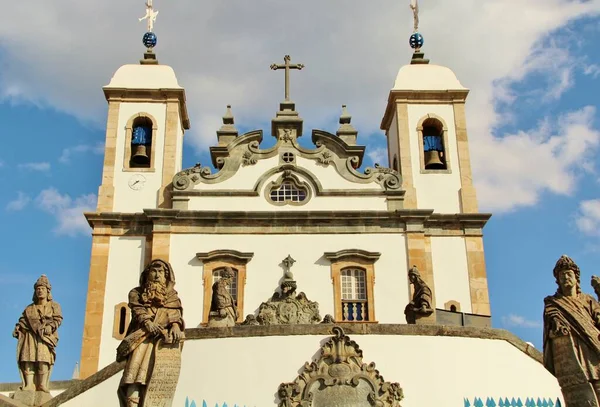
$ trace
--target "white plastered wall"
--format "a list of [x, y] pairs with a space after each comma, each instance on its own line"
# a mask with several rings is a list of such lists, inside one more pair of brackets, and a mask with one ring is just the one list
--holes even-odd
[[145, 237], [111, 237], [108, 264], [101, 335], [99, 365], [100, 369], [115, 360], [116, 349], [120, 341], [113, 338], [114, 310], [115, 305], [123, 302], [128, 303], [128, 292], [139, 284], [139, 277], [143, 268], [143, 264], [145, 253]]
[[[362, 349], [365, 363], [375, 362], [378, 370], [386, 381], [399, 383], [405, 393], [402, 407], [444, 406], [463, 406], [465, 398], [507, 397], [524, 400], [528, 397], [560, 399], [564, 403], [557, 380], [540, 364], [507, 342], [499, 340], [435, 336], [349, 335]], [[182, 356], [182, 367], [173, 406], [185, 406], [186, 397], [200, 407], [205, 400], [208, 405], [230, 405], [263, 407], [277, 405], [276, 392], [280, 383], [293, 381], [304, 364], [315, 356], [326, 336], [298, 336], [230, 338], [186, 341]], [[109, 380], [65, 404], [64, 406], [117, 407], [116, 389], [121, 372]]]
[[[162, 174], [164, 147], [166, 115], [166, 104], [158, 103], [121, 103], [119, 110], [119, 117], [116, 146], [116, 155], [114, 171], [114, 202], [113, 211], [131, 213], [142, 212], [144, 208], [157, 208], [158, 193], [162, 183]], [[154, 164], [155, 172], [146, 172], [124, 171], [123, 165], [124, 161], [126, 133], [126, 125], [133, 116], [143, 112], [152, 115], [157, 122], [158, 130], [153, 134]], [[142, 174], [146, 181], [144, 187], [140, 190], [134, 191], [127, 185], [133, 174]]]
[[463, 237], [431, 237], [431, 242], [432, 258], [434, 278], [436, 307], [443, 309], [445, 303], [452, 300], [460, 302], [461, 308], [461, 312], [472, 313], [472, 307], [470, 295], [470, 286], [468, 272], [468, 267], [465, 242]]
[[[414, 185], [416, 190], [419, 209], [433, 209], [439, 213], [460, 213], [459, 191], [461, 184], [454, 117], [454, 110], [452, 105], [423, 104], [416, 105], [408, 105], [410, 145]], [[422, 174], [421, 169], [418, 133], [417, 128], [420, 119], [431, 113], [441, 117], [445, 121], [448, 131], [448, 145], [446, 151], [450, 164], [451, 174]]]
[[172, 235], [171, 242], [170, 260], [177, 277], [177, 289], [183, 302], [186, 325], [191, 328], [196, 326], [202, 321], [203, 289], [203, 263], [195, 258], [196, 252], [207, 252], [220, 249], [229, 249], [254, 253], [254, 258], [246, 265], [247, 279], [244, 289], [245, 294], [243, 316], [256, 311], [262, 302], [267, 301], [278, 287], [284, 271], [279, 263], [290, 254], [297, 261], [291, 269], [298, 284], [298, 292], [305, 292], [308, 298], [319, 303], [321, 318], [327, 314], [334, 314], [333, 291], [330, 262], [323, 257], [324, 252], [334, 252], [344, 249], [361, 249], [374, 252], [381, 252], [381, 258], [374, 264], [375, 276], [374, 295], [376, 320], [382, 323], [405, 323], [403, 308], [409, 302], [406, 268], [405, 237], [400, 234], [346, 234], [328, 235], [324, 234], [297, 235]]

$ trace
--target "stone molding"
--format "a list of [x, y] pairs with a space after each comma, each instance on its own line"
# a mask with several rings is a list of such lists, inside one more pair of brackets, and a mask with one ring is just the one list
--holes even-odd
[[179, 102], [179, 109], [182, 126], [185, 130], [190, 129], [190, 121], [187, 109], [185, 91], [184, 89], [138, 89], [116, 88], [110, 88], [104, 87], [103, 90], [107, 101], [113, 101], [131, 103], [166, 103], [172, 100]]
[[245, 252], [240, 252], [236, 250], [221, 249], [219, 250], [215, 250], [208, 252], [200, 252], [196, 254], [196, 258], [200, 260], [204, 263], [214, 261], [229, 262], [239, 264], [247, 264], [253, 257], [255, 253]]
[[[312, 197], [312, 189], [307, 182], [304, 181], [290, 170], [284, 170], [280, 177], [274, 181], [271, 182], [264, 190], [263, 194], [266, 201], [275, 206], [284, 206], [288, 205], [297, 206], [302, 206], [308, 203]], [[305, 192], [305, 200], [297, 202], [289, 200], [286, 200], [282, 202], [273, 201], [271, 198], [271, 192], [281, 187], [285, 181], [293, 184], [296, 188]]]
[[353, 258], [357, 258], [367, 262], [373, 263], [379, 259], [382, 253], [376, 252], [370, 252], [365, 250], [357, 249], [345, 249], [337, 252], [325, 252], [324, 257], [332, 262], [340, 261], [344, 261]]
[[395, 107], [397, 103], [424, 104], [444, 104], [465, 103], [469, 90], [463, 89], [461, 90], [391, 90], [389, 94], [387, 106], [380, 127], [381, 130], [388, 130], [391, 124], [393, 116], [395, 112]]
[[482, 237], [483, 229], [492, 214], [477, 213], [473, 214], [434, 214], [432, 210], [360, 211], [288, 211], [282, 212], [260, 211], [247, 212], [239, 211], [195, 211], [171, 209], [147, 209], [142, 213], [129, 214], [116, 212], [94, 213], [85, 213], [87, 221], [94, 230], [94, 236], [147, 236], [152, 234], [154, 228], [159, 226], [165, 233], [250, 234], [259, 232], [264, 234], [273, 233], [289, 233], [292, 229], [295, 234], [333, 233], [345, 234], [352, 233], [424, 233], [431, 236], [467, 236]]

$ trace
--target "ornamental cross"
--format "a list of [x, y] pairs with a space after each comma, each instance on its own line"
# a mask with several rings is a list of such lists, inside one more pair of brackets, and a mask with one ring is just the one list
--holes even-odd
[[410, 8], [411, 8], [413, 12], [414, 26], [414, 33], [418, 32], [419, 22], [419, 11], [418, 0], [411, 0]]
[[139, 21], [147, 20], [147, 28], [148, 32], [153, 32], [153, 26], [159, 12], [154, 10], [153, 7], [152, 0], [147, 0], [146, 5], [146, 13], [144, 17], [139, 18]]
[[290, 64], [291, 58], [288, 54], [284, 58], [285, 64], [282, 65], [278, 64], [272, 64], [270, 67], [272, 70], [285, 69], [285, 101], [290, 101], [289, 94], [289, 86], [290, 80], [289, 73], [291, 69], [295, 69], [300, 70], [304, 68], [304, 64], [293, 64], [295, 65]]
[[292, 255], [288, 255], [282, 262], [282, 263], [286, 269], [286, 271], [290, 271], [291, 268], [296, 261], [290, 256]]

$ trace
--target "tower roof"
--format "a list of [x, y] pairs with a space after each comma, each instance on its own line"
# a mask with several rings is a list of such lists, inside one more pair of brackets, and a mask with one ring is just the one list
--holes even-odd
[[412, 64], [401, 67], [397, 76], [392, 90], [461, 90], [466, 89], [460, 82], [452, 70], [446, 67], [432, 64]]
[[154, 65], [128, 64], [120, 67], [113, 76], [110, 82], [105, 88], [147, 89], [182, 89], [177, 80], [174, 70], [170, 66], [164, 65]]

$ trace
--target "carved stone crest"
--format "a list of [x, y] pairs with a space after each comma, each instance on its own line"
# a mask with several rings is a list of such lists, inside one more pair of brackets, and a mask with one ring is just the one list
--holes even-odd
[[314, 324], [322, 322], [319, 312], [319, 304], [314, 301], [310, 301], [303, 292], [296, 294], [297, 284], [290, 270], [295, 260], [289, 256], [281, 262], [285, 269], [284, 276], [280, 285], [280, 292], [275, 292], [269, 301], [261, 303], [256, 320], [261, 325], [309, 324]]
[[299, 376], [292, 383], [282, 383], [278, 388], [279, 407], [323, 407], [327, 406], [366, 407], [372, 406], [383, 407], [400, 407], [400, 402], [403, 398], [403, 391], [398, 383], [385, 382], [374, 363], [367, 364], [363, 362], [363, 354], [357, 343], [346, 336], [341, 328], [336, 326], [332, 330], [335, 336], [331, 337], [321, 348], [321, 355], [317, 361], [305, 364]]

